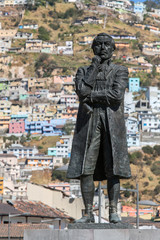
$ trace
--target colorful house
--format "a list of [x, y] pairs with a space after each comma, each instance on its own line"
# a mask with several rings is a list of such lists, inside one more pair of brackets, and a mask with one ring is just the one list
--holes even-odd
[[11, 134], [24, 133], [25, 131], [25, 123], [23, 119], [19, 119], [21, 120], [12, 120], [9, 125], [9, 133]]
[[37, 167], [44, 167], [46, 168], [53, 167], [53, 157], [47, 156], [39, 156], [38, 155], [31, 157], [27, 157], [26, 161], [26, 165], [30, 168], [35, 167], [39, 168]]
[[140, 78], [129, 78], [129, 91], [132, 92], [138, 92], [140, 89]]

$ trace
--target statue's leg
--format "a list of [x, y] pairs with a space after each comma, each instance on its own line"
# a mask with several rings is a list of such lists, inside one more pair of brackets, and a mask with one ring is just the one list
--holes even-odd
[[82, 175], [80, 181], [81, 185], [81, 189], [83, 201], [85, 206], [85, 212], [81, 219], [74, 221], [77, 223], [94, 223], [93, 206], [94, 190], [95, 190], [93, 178], [93, 175]]
[[120, 182], [118, 177], [113, 177], [108, 179], [108, 190], [109, 206], [109, 220], [111, 223], [115, 223], [120, 222], [120, 218], [118, 217], [117, 210], [118, 199], [120, 191]]

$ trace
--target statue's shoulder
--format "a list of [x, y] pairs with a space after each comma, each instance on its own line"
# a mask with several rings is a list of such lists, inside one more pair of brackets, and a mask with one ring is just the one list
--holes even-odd
[[112, 63], [112, 66], [115, 71], [120, 71], [118, 70], [126, 72], [127, 71], [128, 73], [128, 68], [126, 66], [120, 65], [119, 65]]

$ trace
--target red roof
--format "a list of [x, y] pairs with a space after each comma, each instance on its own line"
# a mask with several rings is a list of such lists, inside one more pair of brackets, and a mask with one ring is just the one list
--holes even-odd
[[[47, 224], [42, 223], [40, 224], [16, 224], [12, 223], [11, 225], [10, 223], [10, 237], [12, 238], [19, 237], [23, 237], [24, 235], [24, 230], [27, 229], [49, 229], [49, 225]], [[7, 238], [8, 236], [8, 224], [0, 224], [0, 238]]]
[[37, 216], [53, 218], [59, 218], [72, 219], [71, 217], [63, 213], [63, 211], [53, 208], [41, 202], [31, 201], [15, 201], [14, 204], [14, 206], [17, 210], [25, 213], [28, 212], [30, 216]]

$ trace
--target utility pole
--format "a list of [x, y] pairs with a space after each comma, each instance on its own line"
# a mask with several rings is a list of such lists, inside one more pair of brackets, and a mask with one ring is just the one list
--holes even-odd
[[136, 186], [137, 200], [137, 229], [139, 229], [139, 186], [137, 182]]
[[99, 181], [99, 190], [98, 188], [99, 196], [99, 223], [101, 223], [101, 181]]

